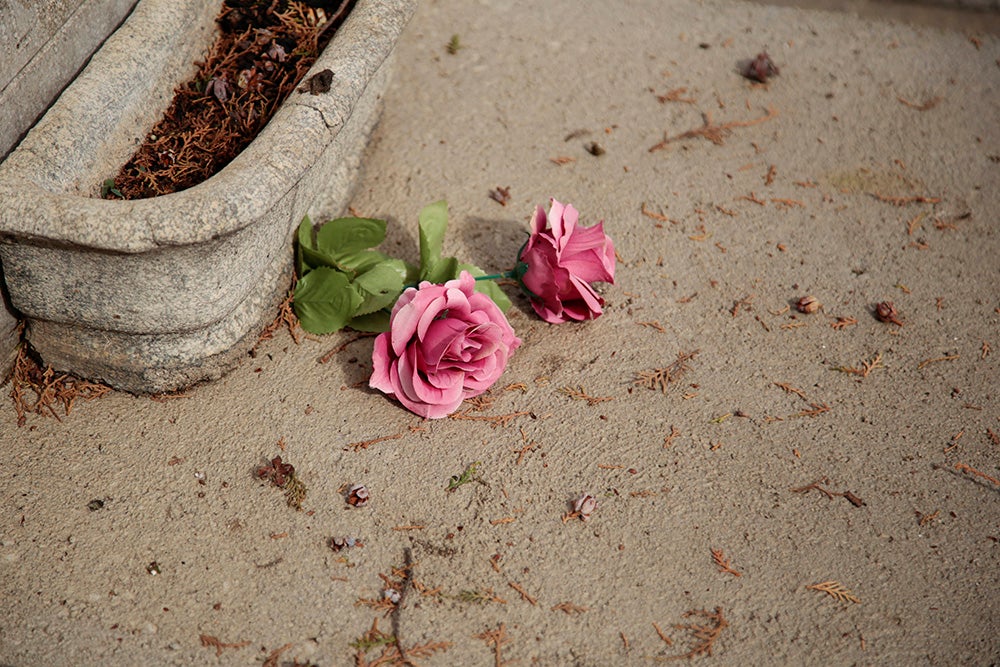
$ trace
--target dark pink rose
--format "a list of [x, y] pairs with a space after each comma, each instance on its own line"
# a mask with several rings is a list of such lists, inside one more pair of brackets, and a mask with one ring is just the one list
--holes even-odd
[[440, 285], [424, 282], [419, 287], [405, 290], [394, 306], [390, 320], [390, 330], [376, 337], [373, 353], [373, 371], [369, 386], [396, 398], [409, 410], [426, 418], [442, 418], [455, 411], [464, 399], [476, 396], [487, 390], [503, 373], [509, 357], [522, 341], [515, 335], [504, 314], [490, 298], [474, 291], [475, 280], [464, 270], [459, 278]]
[[552, 198], [548, 217], [540, 205], [533, 216], [531, 236], [519, 256], [521, 282], [529, 293], [534, 310], [544, 320], [551, 323], [592, 319], [602, 314], [603, 300], [589, 284], [596, 281], [613, 283], [616, 263], [613, 242], [603, 231], [603, 220], [593, 227], [577, 227], [579, 214], [572, 205], [564, 205]]

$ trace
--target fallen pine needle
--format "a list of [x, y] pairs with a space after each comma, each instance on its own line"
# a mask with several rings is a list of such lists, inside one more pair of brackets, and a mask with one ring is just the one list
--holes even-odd
[[835, 322], [832, 322], [830, 326], [836, 330], [840, 330], [849, 326], [856, 325], [858, 321], [852, 317], [837, 317]]
[[223, 648], [242, 648], [251, 644], [250, 640], [236, 643], [225, 643], [220, 641], [217, 637], [201, 634], [199, 638], [202, 646], [215, 648], [217, 657], [221, 656]]
[[831, 408], [828, 405], [819, 403], [810, 403], [810, 409], [801, 411], [789, 416], [794, 417], [815, 417], [819, 415], [830, 411]]
[[861, 600], [844, 587], [841, 583], [833, 580], [805, 586], [807, 589], [819, 591], [827, 594], [842, 602], [860, 603]]
[[579, 606], [568, 602], [563, 602], [551, 607], [550, 611], [562, 611], [567, 614], [581, 614], [590, 611], [588, 607]]
[[494, 663], [495, 667], [501, 667], [505, 664], [502, 658], [502, 647], [511, 641], [506, 632], [504, 623], [500, 623], [496, 630], [489, 630], [473, 636], [475, 638], [483, 640], [488, 646], [492, 646], [494, 650]]
[[922, 514], [918, 512], [919, 519], [918, 520], [918, 525], [922, 527], [925, 526], [935, 520], [940, 514], [940, 510], [939, 509], [930, 514]]
[[279, 667], [278, 659], [282, 653], [283, 653], [293, 646], [295, 644], [287, 643], [286, 644], [270, 652], [269, 654], [262, 664], [262, 667]]
[[948, 446], [945, 447], [944, 452], [945, 454], [957, 448], [960, 440], [964, 434], [964, 429], [962, 429], [954, 435], [953, 435]]
[[871, 372], [877, 368], [884, 368], [882, 361], [882, 357], [881, 353], [876, 353], [870, 360], [862, 361], [860, 367], [851, 367], [843, 366], [833, 367], [832, 370], [850, 374], [858, 375], [865, 379]]
[[955, 469], [980, 477], [989, 481], [995, 485], [1000, 487], [1000, 480], [991, 476], [963, 463], [955, 463]]
[[642, 202], [640, 212], [644, 215], [658, 221], [663, 222], [670, 222], [669, 218], [665, 215], [657, 213], [648, 209], [646, 206], [645, 202]]
[[494, 526], [499, 525], [512, 523], [512, 522], [516, 521], [516, 517], [510, 516], [509, 517], [505, 517], [497, 519], [492, 520], [491, 519], [489, 523]]
[[337, 354], [345, 349], [350, 345], [360, 340], [379, 335], [376, 333], [361, 333], [346, 341], [340, 345], [330, 350], [321, 357], [319, 358], [318, 363], [323, 364], [327, 363]]
[[960, 358], [960, 354], [954, 354], [936, 358], [928, 359], [922, 361], [918, 364], [917, 368], [918, 370], [922, 369], [928, 365], [939, 362], [956, 360], [956, 359]]
[[387, 441], [399, 439], [403, 437], [404, 433], [400, 433], [392, 435], [379, 437], [369, 440], [352, 443], [348, 445], [344, 448], [345, 451], [349, 449], [357, 452], [363, 449], [366, 449], [375, 444]]
[[670, 637], [666, 635], [656, 622], [651, 622], [657, 634], [664, 643], [668, 646], [672, 646], [673, 642]]
[[475, 421], [481, 421], [489, 423], [491, 428], [504, 427], [508, 426], [516, 417], [532, 415], [531, 411], [520, 411], [499, 415], [472, 415], [468, 413], [471, 411], [455, 412], [449, 416], [449, 419]]
[[931, 98], [920, 104], [914, 103], [906, 99], [901, 96], [897, 96], [897, 100], [906, 106], [919, 111], [927, 111], [937, 106], [943, 99], [941, 96], [938, 96]]
[[614, 397], [608, 396], [597, 397], [588, 395], [582, 386], [575, 388], [569, 386], [565, 386], [558, 389], [557, 392], [564, 395], [573, 400], [585, 400], [588, 406], [592, 406], [600, 403], [614, 400]]
[[662, 141], [649, 148], [647, 152], [654, 152], [665, 148], [672, 142], [692, 138], [704, 138], [717, 145], [723, 145], [725, 138], [731, 134], [733, 128], [752, 126], [770, 120], [778, 115], [777, 111], [768, 106], [765, 115], [746, 121], [732, 121], [719, 125], [714, 125], [710, 113], [703, 112], [703, 123], [701, 127], [692, 129], [672, 137], [665, 136]]
[[525, 589], [519, 584], [515, 582], [508, 582], [509, 586], [521, 595], [522, 599], [534, 606], [537, 606], [538, 603], [537, 598], [527, 593]]
[[711, 656], [714, 644], [724, 629], [728, 626], [728, 621], [724, 618], [722, 607], [716, 607], [713, 613], [705, 610], [692, 610], [685, 613], [683, 617], [688, 618], [698, 616], [708, 619], [710, 623], [705, 625], [691, 624], [676, 624], [673, 628], [681, 630], [689, 630], [696, 642], [689, 652], [681, 655], [665, 657], [657, 657], [656, 661], [667, 661], [689, 659], [701, 655]]
[[802, 202], [797, 200], [782, 198], [771, 198], [770, 201], [775, 204], [789, 208], [800, 207], [805, 208], [805, 204]]
[[809, 402], [806, 396], [802, 390], [794, 387], [787, 383], [779, 382], [773, 382], [774, 385], [782, 389], [787, 393], [794, 394], [798, 396], [803, 400]]
[[734, 577], [738, 577], [742, 576], [742, 573], [735, 570], [732, 567], [729, 559], [725, 558], [723, 551], [720, 549], [711, 549], [711, 554], [714, 562], [721, 572], [732, 574]]
[[912, 203], [927, 203], [934, 204], [938, 203], [942, 200], [937, 197], [915, 196], [908, 196], [900, 197], [884, 195], [874, 192], [868, 193], [878, 200], [897, 206], [903, 206]]

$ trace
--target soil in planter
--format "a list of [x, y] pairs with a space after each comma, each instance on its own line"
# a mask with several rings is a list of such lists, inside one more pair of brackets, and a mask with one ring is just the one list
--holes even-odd
[[[145, 141], [112, 181], [105, 181], [101, 194], [105, 198], [141, 199], [176, 192], [193, 186], [219, 172], [254, 139], [288, 95], [292, 93], [349, 11], [355, 0], [224, 0], [218, 22], [220, 33], [194, 79], [176, 88], [174, 100], [161, 121], [148, 134]], [[329, 77], [315, 75], [304, 89], [314, 94], [329, 89]]]

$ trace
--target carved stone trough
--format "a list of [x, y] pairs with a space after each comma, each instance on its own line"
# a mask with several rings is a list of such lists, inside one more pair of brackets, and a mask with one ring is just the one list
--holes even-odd
[[0, 260], [11, 306], [27, 321], [27, 339], [47, 365], [133, 392], [163, 392], [222, 375], [253, 345], [290, 287], [293, 230], [306, 212], [321, 217], [339, 214], [345, 207], [389, 77], [392, 49], [415, 8], [416, 0], [359, 0], [309, 73], [333, 70], [332, 90], [322, 95], [293, 92], [262, 132], [236, 159], [214, 177], [186, 191], [146, 200], [120, 201], [99, 199], [100, 183], [116, 174], [170, 103], [173, 89], [188, 77], [212, 38], [219, 0], [141, 0], [127, 21], [106, 42], [83, 71], [0, 167]]

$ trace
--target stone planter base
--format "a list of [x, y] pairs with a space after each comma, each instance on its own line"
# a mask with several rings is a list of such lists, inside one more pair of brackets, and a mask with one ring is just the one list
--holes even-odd
[[415, 0], [359, 0], [311, 72], [330, 69], [335, 73], [329, 94], [293, 93], [255, 141], [219, 174], [189, 190], [148, 200], [111, 201], [95, 198], [100, 182], [114, 175], [169, 104], [174, 87], [186, 78], [211, 37], [217, 0], [141, 0], [127, 22], [109, 39], [87, 67], [0, 168], [0, 258], [11, 303], [28, 321], [27, 338], [46, 364], [132, 392], [162, 392], [218, 376], [237, 362], [273, 317], [290, 284], [293, 230], [306, 212], [320, 218], [339, 214], [345, 207], [390, 74], [391, 51], [415, 6]]

